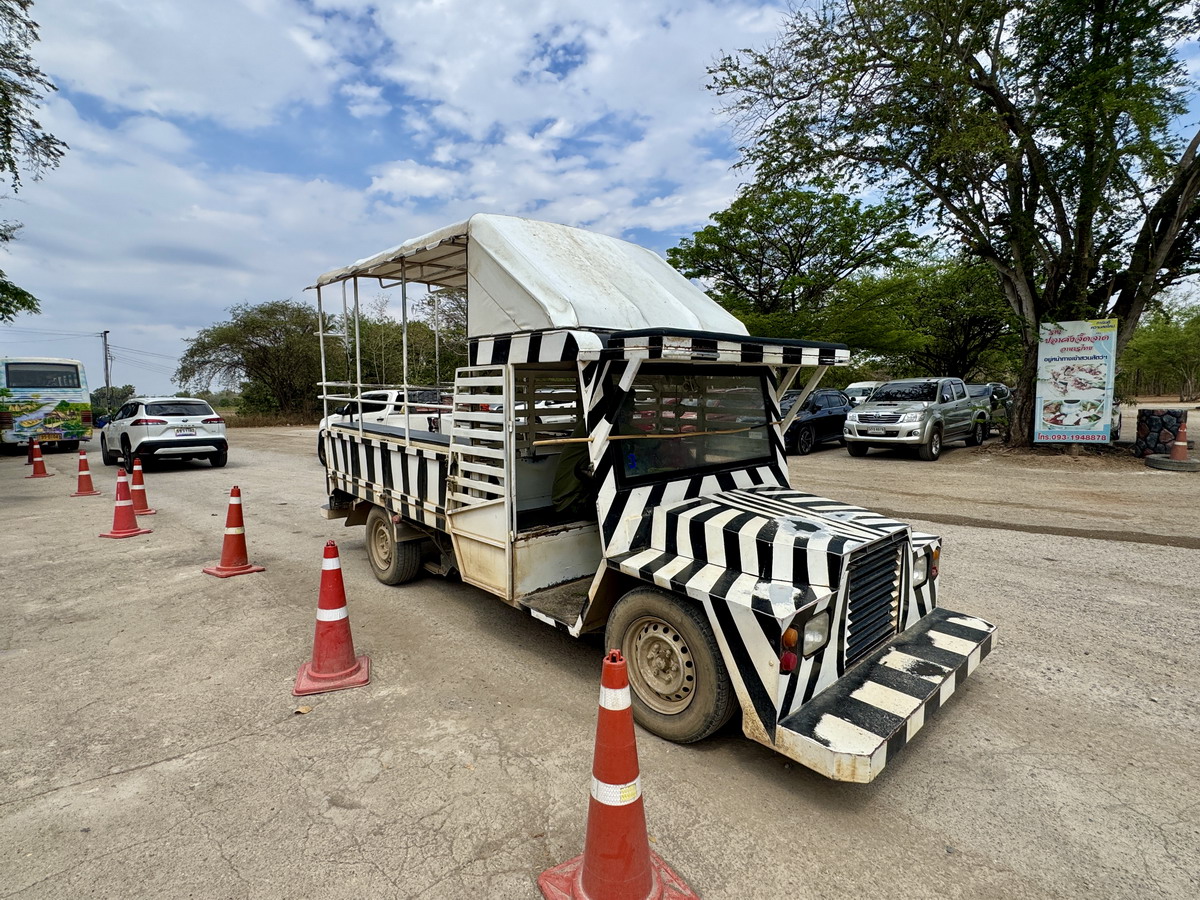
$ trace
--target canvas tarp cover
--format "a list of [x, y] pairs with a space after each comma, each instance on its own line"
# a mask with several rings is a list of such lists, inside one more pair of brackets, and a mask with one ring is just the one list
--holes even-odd
[[[443, 273], [425, 283], [460, 284], [463, 267], [466, 271], [469, 336], [474, 337], [550, 328], [593, 328], [607, 330], [631, 330], [662, 327], [730, 334], [747, 334], [744, 325], [654, 253], [637, 245], [585, 230], [516, 217], [479, 214], [461, 225], [444, 228], [373, 257], [322, 275], [317, 284], [324, 285], [355, 276], [399, 278], [399, 259], [406, 259], [405, 277], [413, 281], [422, 280], [422, 261], [435, 260]], [[465, 247], [449, 246], [466, 236]]]

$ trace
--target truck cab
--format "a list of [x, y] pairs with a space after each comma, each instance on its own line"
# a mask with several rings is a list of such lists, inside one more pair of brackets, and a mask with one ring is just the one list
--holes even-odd
[[[938, 607], [940, 540], [896, 520], [791, 487], [782, 439], [804, 396], [782, 415], [778, 398], [795, 384], [807, 396], [829, 367], [850, 362], [846, 346], [812, 341], [759, 338], [650, 251], [602, 235], [525, 219], [480, 215], [318, 278], [318, 305], [332, 289], [357, 299], [360, 281], [467, 288], [469, 359], [454, 373], [452, 427], [437, 433], [419, 425], [330, 420], [324, 440], [329, 517], [367, 526], [367, 556], [377, 578], [398, 585], [427, 570], [456, 576], [568, 634], [603, 633], [606, 646], [621, 649], [628, 663], [635, 720], [661, 737], [684, 743], [700, 740], [737, 716], [744, 734], [834, 779], [870, 782], [990, 650], [993, 625]], [[362, 387], [325, 381], [331, 402]]]

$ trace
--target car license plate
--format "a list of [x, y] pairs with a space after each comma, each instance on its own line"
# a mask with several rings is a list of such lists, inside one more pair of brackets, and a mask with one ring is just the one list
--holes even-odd
[[196, 435], [196, 431], [192, 428], [176, 428], [175, 431], [176, 436], [181, 437], [191, 437]]
[[867, 434], [874, 435], [885, 435], [886, 433], [885, 429], [881, 428], [871, 428], [867, 430]]

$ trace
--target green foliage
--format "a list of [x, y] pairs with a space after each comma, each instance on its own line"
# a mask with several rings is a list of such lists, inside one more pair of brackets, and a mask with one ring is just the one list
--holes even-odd
[[4, 272], [0, 270], [0, 322], [11, 322], [17, 313], [24, 312], [36, 314], [40, 312], [40, 305], [36, 297], [9, 281]]
[[888, 202], [874, 207], [831, 190], [828, 184], [816, 184], [813, 189], [779, 188], [758, 184], [744, 187], [728, 209], [712, 214], [713, 223], [667, 251], [667, 260], [687, 277], [702, 280], [715, 299], [744, 321], [752, 333], [767, 336], [812, 336], [824, 330], [824, 313], [836, 288], [857, 272], [893, 263], [902, 250], [914, 248], [918, 242], [905, 226], [904, 209]]
[[1172, 131], [1191, 89], [1181, 48], [1196, 34], [1196, 10], [1185, 0], [1146, 3], [1069, 0], [825, 0], [820, 5], [796, 7], [773, 47], [725, 56], [709, 73], [749, 140], [748, 158], [767, 178], [833, 177], [843, 184], [866, 183], [909, 206], [998, 272], [1009, 306], [1021, 319], [1028, 378], [1040, 321], [1115, 316], [1122, 322], [1117, 346], [1122, 347], [1149, 301], [1165, 287], [1200, 269], [1195, 237], [1200, 189], [1199, 132], [1186, 147]]
[[884, 358], [894, 377], [925, 375], [953, 375], [972, 381], [1003, 381], [1011, 383], [1020, 369], [1022, 356], [1018, 322], [1006, 304], [997, 275], [985, 264], [967, 259], [928, 258], [904, 262], [885, 275], [860, 278], [835, 308], [844, 325], [835, 338]]
[[1152, 313], [1138, 328], [1120, 358], [1124, 384], [1153, 385], [1155, 393], [1178, 392], [1180, 402], [1189, 402], [1200, 399], [1200, 303], [1168, 305]]
[[127, 384], [119, 387], [114, 386], [110, 388], [100, 387], [91, 390], [90, 397], [94, 421], [102, 415], [110, 415], [117, 410], [136, 393], [135, 386]]
[[174, 378], [181, 386], [207, 390], [215, 380], [227, 386], [242, 384], [242, 404], [249, 409], [277, 411], [298, 416], [311, 414], [316, 408], [321, 373], [317, 313], [311, 306], [281, 299], [255, 305], [241, 304], [230, 307], [231, 320], [201, 330], [189, 343]]
[[[32, 0], [0, 0], [0, 174], [6, 176], [13, 191], [19, 191], [21, 170], [28, 171], [36, 181], [45, 169], [57, 167], [67, 145], [44, 130], [33, 115], [44, 96], [57, 89], [35, 64], [28, 50], [38, 40], [37, 25], [29, 16]], [[0, 322], [11, 321], [18, 312], [40, 312], [37, 299], [11, 282], [0, 271]], [[15, 222], [0, 222], [0, 244], [12, 240], [19, 228]]]

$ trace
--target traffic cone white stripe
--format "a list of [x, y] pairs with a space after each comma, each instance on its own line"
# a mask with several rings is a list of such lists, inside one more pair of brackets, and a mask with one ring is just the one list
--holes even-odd
[[348, 608], [344, 606], [337, 609], [324, 609], [318, 608], [317, 613], [317, 621], [323, 621], [327, 622], [338, 621], [348, 618]]
[[619, 711], [630, 708], [631, 704], [630, 691], [628, 687], [617, 689], [606, 688], [602, 684], [600, 692], [599, 706], [604, 709]]
[[323, 558], [322, 563], [322, 570], [331, 570], [340, 569], [340, 560], [336, 557], [331, 558]]
[[117, 500], [115, 504], [117, 506], [132, 506], [134, 501], [130, 500]]
[[624, 806], [636, 802], [641, 796], [640, 775], [631, 783], [617, 785], [601, 782], [593, 776], [591, 787], [591, 797], [605, 806]]
[[240, 496], [231, 496], [228, 502], [232, 505], [242, 505], [242, 500]]
[[233, 527], [225, 527], [224, 533], [228, 535], [231, 534], [245, 534], [245, 526], [235, 526]]

